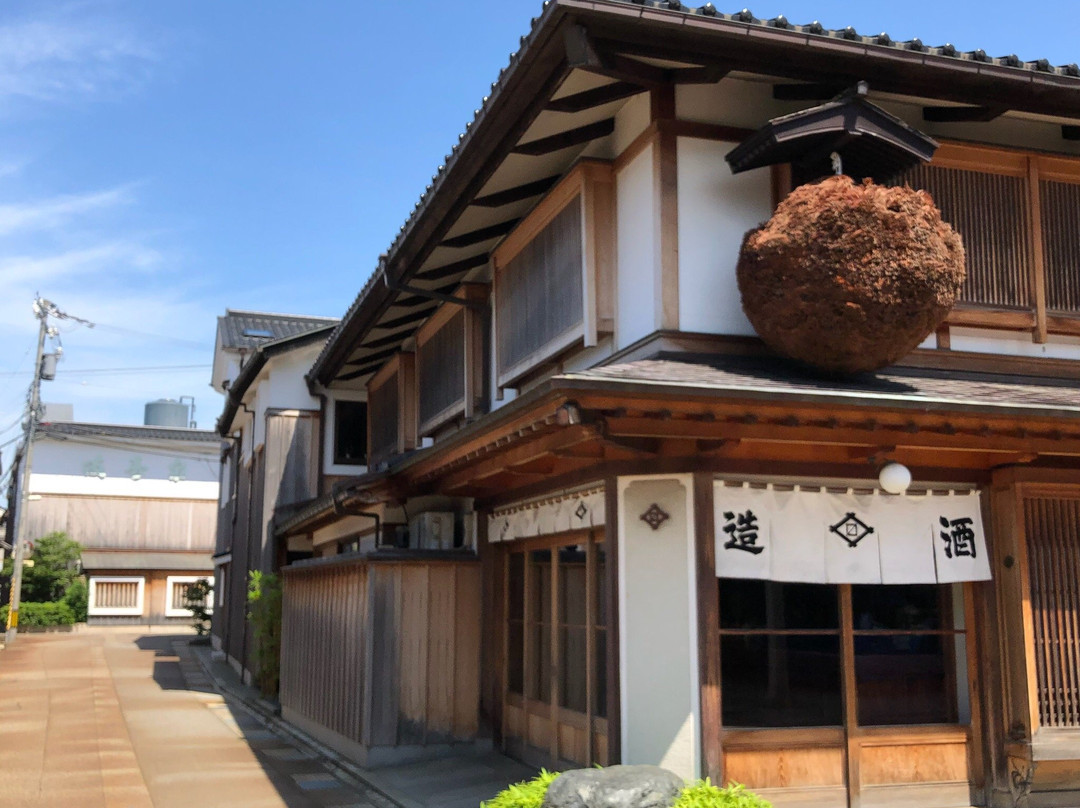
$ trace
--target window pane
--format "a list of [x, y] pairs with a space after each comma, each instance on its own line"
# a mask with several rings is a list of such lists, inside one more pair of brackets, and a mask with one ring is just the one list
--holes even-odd
[[721, 673], [723, 686], [722, 721], [727, 727], [789, 727], [834, 726], [842, 724], [842, 708], [839, 637], [825, 636], [725, 636], [721, 638]]
[[586, 622], [586, 545], [559, 547], [558, 556], [559, 562], [560, 622], [576, 626], [584, 626]]
[[559, 681], [561, 706], [583, 713], [587, 710], [586, 651], [586, 628], [560, 628], [560, 674]]
[[551, 697], [550, 684], [551, 660], [551, 643], [550, 628], [548, 624], [534, 625], [530, 631], [530, 638], [532, 643], [534, 680], [527, 697], [543, 702], [550, 702]]
[[551, 576], [550, 561], [551, 555], [549, 550], [538, 550], [530, 553], [530, 576], [532, 607], [531, 619], [538, 622], [549, 623], [551, 614]]
[[837, 591], [834, 586], [809, 584], [788, 584], [755, 580], [725, 579], [719, 583], [721, 629], [835, 629], [839, 628]]
[[524, 645], [523, 624], [519, 621], [511, 620], [507, 626], [508, 635], [507, 662], [508, 673], [507, 680], [507, 687], [510, 692], [523, 693], [523, 661]]
[[952, 615], [948, 587], [931, 585], [861, 585], [852, 587], [852, 597], [854, 626], [855, 630], [937, 630], [951, 628], [947, 616]]
[[509, 568], [507, 601], [509, 618], [520, 620], [524, 618], [524, 555], [520, 553], [511, 553], [508, 560]]
[[605, 544], [599, 542], [593, 547], [596, 555], [597, 592], [595, 625], [607, 627], [607, 609], [608, 587]]
[[595, 697], [593, 708], [594, 714], [599, 717], [607, 717], [607, 695], [607, 649], [606, 640], [607, 634], [606, 630], [598, 629], [595, 636], [596, 672]]
[[954, 692], [945, 658], [945, 644], [941, 636], [883, 634], [878, 636], [856, 636], [854, 640], [856, 685], [859, 723], [863, 725], [884, 725], [938, 723], [952, 723], [957, 721]]
[[337, 401], [335, 405], [334, 420], [335, 425], [334, 446], [334, 464], [362, 465], [367, 462], [367, 402]]

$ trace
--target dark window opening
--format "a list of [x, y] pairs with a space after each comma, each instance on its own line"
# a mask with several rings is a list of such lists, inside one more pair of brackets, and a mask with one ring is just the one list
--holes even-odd
[[335, 409], [334, 463], [340, 465], [365, 465], [367, 461], [367, 406], [366, 402], [336, 401]]

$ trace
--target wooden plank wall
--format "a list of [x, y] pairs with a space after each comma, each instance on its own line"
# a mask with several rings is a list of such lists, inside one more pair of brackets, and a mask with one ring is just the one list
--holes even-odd
[[54, 531], [63, 531], [88, 549], [173, 550], [214, 552], [218, 508], [216, 500], [173, 500], [45, 494], [27, 504], [27, 534], [35, 539]]
[[430, 745], [472, 741], [479, 726], [481, 569], [476, 562], [417, 561], [354, 561], [285, 569], [280, 697], [282, 706], [366, 748]]
[[362, 676], [364, 668], [364, 637], [368, 616], [366, 564], [353, 563], [285, 575], [282, 620], [282, 646], [280, 680], [280, 703], [356, 743], [361, 739], [365, 683]]

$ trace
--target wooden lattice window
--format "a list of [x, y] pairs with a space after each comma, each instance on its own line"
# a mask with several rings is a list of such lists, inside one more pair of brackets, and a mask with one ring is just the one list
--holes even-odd
[[414, 353], [399, 353], [380, 369], [368, 384], [368, 432], [369, 464], [373, 465], [394, 455], [416, 447], [416, 426], [414, 384]]
[[1031, 497], [1024, 499], [1024, 513], [1037, 690], [1036, 694], [1040, 724], [1049, 727], [1080, 727], [1080, 499], [1067, 498]]
[[484, 376], [484, 313], [479, 307], [487, 300], [487, 287], [479, 284], [466, 284], [455, 295], [468, 301], [468, 305], [444, 304], [417, 333], [416, 365], [417, 375], [417, 406], [420, 435], [427, 435], [458, 416], [471, 417], [482, 403]]
[[145, 579], [141, 577], [91, 577], [89, 581], [88, 614], [92, 616], [134, 616], [142, 614]]
[[951, 324], [1033, 331], [1036, 341], [1045, 341], [1047, 333], [1080, 334], [1080, 161], [988, 147], [948, 144], [941, 147], [930, 165], [913, 168], [896, 181], [929, 191], [945, 218], [963, 237], [967, 258], [967, 277], [958, 304], [948, 319]]
[[494, 255], [496, 379], [500, 387], [513, 383], [575, 344], [596, 345], [600, 335], [613, 330], [613, 210], [612, 173], [610, 164], [588, 161], [580, 163], [499, 246]]

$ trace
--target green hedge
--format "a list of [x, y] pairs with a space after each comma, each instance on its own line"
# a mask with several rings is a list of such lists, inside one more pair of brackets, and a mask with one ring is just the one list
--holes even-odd
[[[41, 603], [33, 602], [24, 602], [20, 604], [19, 613], [19, 628], [48, 627], [64, 625], [74, 625], [76, 621], [76, 615], [69, 604], [61, 601]], [[8, 617], [9, 606], [0, 607], [0, 624], [6, 626]]]

